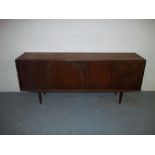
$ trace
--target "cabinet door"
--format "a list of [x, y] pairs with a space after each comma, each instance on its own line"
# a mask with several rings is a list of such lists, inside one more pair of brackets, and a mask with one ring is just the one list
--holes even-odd
[[86, 86], [85, 84], [86, 89], [91, 90], [108, 90], [110, 85], [111, 69], [111, 62], [106, 61], [102, 62], [98, 61], [93, 61], [91, 62], [86, 62], [85, 74], [86, 80]]
[[54, 89], [59, 90], [65, 90], [63, 89], [70, 90], [78, 90], [84, 88], [84, 76], [83, 63], [81, 62], [64, 62], [58, 61], [53, 63], [53, 70], [52, 68], [53, 76], [52, 75], [53, 86], [50, 88]]
[[143, 76], [145, 64], [143, 61], [122, 61], [118, 62], [114, 62], [112, 68], [111, 85], [111, 89], [116, 90], [140, 90], [141, 88], [141, 87]]
[[51, 87], [52, 81], [52, 63], [47, 61], [19, 61], [18, 64], [19, 72], [21, 83], [21, 89], [26, 90], [34, 91], [41, 90], [47, 90]]
[[45, 90], [49, 91], [56, 90], [76, 90], [83, 89], [84, 87], [84, 79], [83, 64], [80, 62], [70, 62], [58, 61], [54, 62], [46, 61], [19, 61], [18, 64], [20, 74], [21, 84], [21, 88], [22, 90], [39, 91]]

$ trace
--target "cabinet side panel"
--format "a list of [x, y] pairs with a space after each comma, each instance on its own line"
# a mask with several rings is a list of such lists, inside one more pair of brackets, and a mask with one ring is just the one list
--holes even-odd
[[26, 90], [30, 90], [33, 89], [34, 84], [35, 80], [33, 80], [34, 77], [33, 76], [34, 70], [33, 72], [34, 66], [33, 67], [32, 62], [24, 61], [19, 61], [18, 65], [19, 65], [20, 74], [22, 85], [22, 89]]
[[143, 80], [144, 72], [145, 70], [146, 60], [142, 60], [144, 61], [140, 61], [139, 64], [139, 68], [138, 81], [138, 86], [140, 89], [141, 91], [141, 88]]
[[17, 73], [18, 80], [19, 84], [20, 90], [23, 89], [22, 83], [20, 70], [19, 65], [19, 61], [16, 59], [15, 61]]

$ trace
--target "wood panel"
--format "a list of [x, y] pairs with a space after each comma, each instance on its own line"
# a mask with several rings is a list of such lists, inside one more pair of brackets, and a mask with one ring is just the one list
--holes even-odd
[[21, 80], [22, 85], [22, 89], [27, 90], [58, 90], [69, 89], [83, 89], [85, 84], [84, 78], [83, 65], [82, 63], [78, 62], [60, 62], [40, 61], [19, 61], [18, 63]]
[[113, 62], [112, 67], [112, 72], [111, 77], [110, 86], [109, 88], [113, 90], [139, 90], [141, 89], [142, 79], [144, 71], [145, 62], [141, 61], [121, 61], [117, 62]]
[[69, 52], [71, 53], [53, 52], [26, 52], [17, 58], [19, 60], [39, 60], [62, 61], [114, 61], [119, 60], [117, 61], [124, 60], [126, 61], [131, 60], [145, 60], [142, 57], [135, 53], [95, 53], [83, 53], [85, 52], [79, 53], [75, 52], [73, 53]]
[[87, 89], [91, 89], [93, 90], [98, 89], [105, 90], [109, 90], [110, 83], [111, 71], [111, 62], [105, 61], [106, 62], [98, 61], [100, 62], [96, 61], [91, 61], [93, 62], [86, 62], [85, 65], [85, 82], [86, 80], [85, 87]]
[[34, 90], [49, 89], [49, 87], [52, 87], [52, 73], [51, 66], [52, 62], [44, 61], [19, 61], [18, 63], [19, 69], [21, 80], [22, 85], [22, 89], [27, 90]]
[[52, 89], [56, 89], [57, 90], [62, 89], [66, 89], [70, 90], [75, 89], [83, 89], [84, 87], [84, 74], [82, 66], [82, 63], [78, 62], [65, 62], [59, 61], [61, 62], [54, 62], [53, 65], [53, 82], [54, 86], [50, 88]]

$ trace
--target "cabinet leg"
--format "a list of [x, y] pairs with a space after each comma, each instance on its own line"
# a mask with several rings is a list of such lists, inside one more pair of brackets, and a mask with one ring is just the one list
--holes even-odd
[[115, 95], [117, 95], [117, 92], [114, 92]]
[[46, 92], [43, 92], [44, 95], [46, 95]]
[[38, 94], [38, 96], [40, 104], [42, 104], [42, 95], [40, 91]]
[[119, 104], [121, 104], [123, 93], [124, 92], [120, 92], [119, 97]]

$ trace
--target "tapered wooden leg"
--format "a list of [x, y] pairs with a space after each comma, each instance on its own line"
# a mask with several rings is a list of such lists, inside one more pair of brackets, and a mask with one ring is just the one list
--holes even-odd
[[42, 95], [40, 91], [38, 94], [38, 96], [40, 104], [42, 104]]
[[46, 95], [46, 92], [43, 92], [44, 95]]
[[117, 92], [114, 92], [115, 95], [117, 95]]
[[124, 92], [120, 92], [119, 97], [119, 104], [121, 104], [123, 93]]

